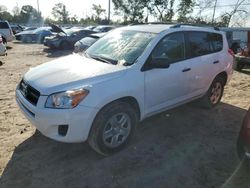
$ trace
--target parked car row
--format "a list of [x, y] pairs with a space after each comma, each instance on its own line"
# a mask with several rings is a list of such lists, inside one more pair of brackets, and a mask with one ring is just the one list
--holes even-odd
[[79, 28], [75, 28], [67, 29], [64, 30], [60, 28], [55, 25], [51, 25], [53, 31], [57, 31], [57, 33], [58, 34], [47, 37], [45, 37], [44, 44], [46, 46], [50, 47], [50, 48], [69, 49], [73, 48], [75, 43], [81, 39], [91, 34], [96, 33], [95, 31], [86, 29]]
[[[103, 36], [109, 31], [115, 28], [115, 26], [109, 25], [92, 26], [82, 27], [68, 27], [62, 28], [57, 26], [53, 24], [49, 24], [49, 26], [48, 27], [32, 28], [27, 28], [22, 31], [15, 34], [15, 39], [26, 43], [43, 43], [44, 45], [49, 47], [53, 49], [73, 49], [75, 44], [77, 43], [75, 52], [79, 52], [84, 50], [91, 45], [98, 39]], [[82, 39], [86, 37], [90, 37], [81, 42], [79, 41]]]
[[74, 52], [81, 52], [85, 50], [89, 47], [100, 38], [106, 34], [109, 31], [115, 28], [115, 26], [105, 26], [103, 25], [95, 27], [94, 26], [90, 26], [83, 28], [75, 28], [63, 29], [53, 24], [51, 24], [52, 30], [57, 32], [57, 34], [49, 37], [45, 37], [44, 44], [46, 46], [51, 47], [49, 48], [66, 49], [70, 49], [74, 48]]

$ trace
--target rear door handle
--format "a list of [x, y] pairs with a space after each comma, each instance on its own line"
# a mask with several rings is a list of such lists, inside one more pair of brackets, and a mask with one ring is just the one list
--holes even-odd
[[182, 70], [182, 72], [186, 72], [191, 70], [191, 68], [186, 68]]
[[215, 64], [219, 63], [219, 60], [215, 61], [212, 63]]

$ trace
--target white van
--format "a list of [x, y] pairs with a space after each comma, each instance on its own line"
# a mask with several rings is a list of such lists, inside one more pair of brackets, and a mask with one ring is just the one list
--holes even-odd
[[60, 58], [33, 68], [25, 74], [16, 91], [16, 100], [23, 113], [36, 127], [42, 134], [55, 140], [66, 142], [83, 142], [87, 140], [94, 150], [106, 156], [122, 149], [133, 137], [138, 122], [157, 113], [167, 110], [202, 97], [205, 105], [212, 108], [220, 102], [225, 84], [229, 81], [232, 75], [233, 58], [224, 33], [212, 28], [205, 28], [193, 26], [158, 24], [160, 25], [139, 25], [123, 27], [110, 32], [91, 46], [83, 55], [75, 54]]
[[6, 21], [0, 20], [0, 34], [1, 34], [3, 39], [3, 43], [6, 44], [8, 42], [10, 42], [14, 40], [15, 38], [15, 37], [9, 24], [8, 21]]

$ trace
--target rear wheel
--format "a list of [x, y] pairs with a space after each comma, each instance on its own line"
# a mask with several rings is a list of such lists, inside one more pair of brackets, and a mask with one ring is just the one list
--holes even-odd
[[138, 119], [136, 112], [129, 104], [122, 102], [114, 102], [105, 107], [100, 111], [95, 119], [91, 129], [88, 141], [90, 146], [98, 153], [106, 156], [115, 153], [119, 151], [127, 145], [133, 136], [137, 125]]
[[212, 108], [216, 106], [220, 101], [223, 95], [224, 87], [224, 80], [220, 77], [216, 77], [212, 83], [209, 89], [206, 94], [203, 98], [203, 102], [204, 106], [208, 108]]

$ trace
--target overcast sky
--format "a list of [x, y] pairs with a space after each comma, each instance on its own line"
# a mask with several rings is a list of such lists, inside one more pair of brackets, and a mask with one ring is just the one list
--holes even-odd
[[[39, 0], [40, 10], [41, 11], [43, 16], [46, 17], [51, 16], [52, 7], [57, 3], [61, 2], [61, 3], [65, 4], [67, 9], [70, 13], [71, 16], [76, 15], [80, 18], [83, 17], [90, 16], [92, 12], [92, 4], [100, 4], [103, 8], [107, 10], [108, 8], [108, 0]], [[9, 9], [7, 10], [12, 11], [13, 7], [17, 5], [21, 8], [24, 5], [31, 5], [35, 8], [37, 9], [37, 0], [2, 0], [3, 3], [0, 2], [0, 4], [4, 5]], [[223, 12], [230, 9], [231, 8], [230, 5], [232, 5], [238, 0], [218, 0], [217, 9], [216, 8], [215, 18], [217, 17]], [[250, 19], [248, 16], [248, 20], [249, 20], [245, 26], [250, 27]], [[212, 15], [212, 13], [213, 9], [208, 9], [211, 11], [206, 14]], [[111, 2], [111, 14], [113, 11], [113, 6]], [[250, 11], [250, 5], [246, 5], [248, 11], [249, 9]], [[177, 4], [180, 0], [176, 0]], [[152, 17], [150, 21], [154, 21]], [[225, 5], [229, 5], [229, 6], [225, 6]]]

